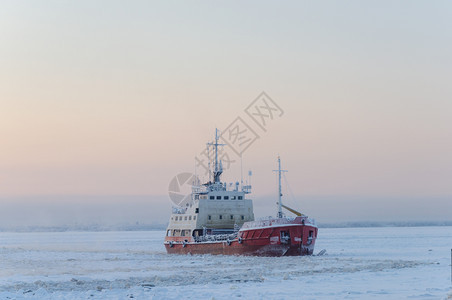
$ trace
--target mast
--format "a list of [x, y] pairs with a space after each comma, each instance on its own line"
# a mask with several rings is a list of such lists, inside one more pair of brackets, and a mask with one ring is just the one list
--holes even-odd
[[278, 197], [279, 195], [278, 208], [278, 217], [281, 218], [282, 218], [282, 206], [281, 199], [282, 195], [281, 186], [281, 165], [280, 158], [278, 155], [278, 174], [279, 186], [279, 190]]
[[282, 218], [283, 216], [282, 207], [282, 203], [281, 199], [282, 197], [281, 178], [281, 173], [283, 172], [287, 172], [287, 170], [281, 170], [281, 164], [280, 157], [278, 154], [278, 170], [272, 170], [276, 172], [278, 172], [278, 212], [277, 216], [278, 218]]
[[214, 146], [215, 155], [214, 168], [213, 174], [214, 178], [214, 183], [219, 183], [220, 181], [220, 175], [222, 174], [223, 170], [221, 162], [219, 164], [218, 157], [218, 146], [223, 146], [226, 144], [219, 144], [218, 142], [219, 138], [218, 133], [218, 129], [216, 129], [215, 134], [215, 143], [208, 143], [208, 147], [209, 146], [211, 145]]

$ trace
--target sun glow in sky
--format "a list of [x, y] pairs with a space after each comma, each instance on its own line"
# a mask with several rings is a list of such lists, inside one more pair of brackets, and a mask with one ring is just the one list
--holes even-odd
[[[447, 1], [358, 1], [336, 2], [287, 1], [283, 3], [267, 1], [229, 2], [192, 1], [151, 2], [89, 1], [6, 1], [0, 11], [0, 194], [4, 221], [33, 204], [43, 208], [47, 220], [53, 216], [47, 210], [58, 204], [60, 214], [77, 203], [127, 203], [129, 196], [149, 197], [149, 218], [164, 223], [169, 215], [168, 184], [177, 173], [194, 171], [194, 158], [213, 137], [215, 128], [225, 129], [238, 115], [255, 127], [243, 111], [263, 90], [282, 108], [284, 114], [270, 123], [267, 131], [258, 131], [260, 138], [243, 153], [244, 170], [252, 169], [253, 197], [257, 214], [272, 214], [274, 201], [276, 157], [280, 153], [293, 194], [300, 198], [293, 203], [324, 222], [379, 219], [451, 220], [452, 211], [452, 84], [452, 4]], [[234, 182], [240, 174], [240, 165], [237, 161], [223, 177]], [[128, 219], [146, 222], [141, 199], [136, 203], [140, 218], [131, 212]]]

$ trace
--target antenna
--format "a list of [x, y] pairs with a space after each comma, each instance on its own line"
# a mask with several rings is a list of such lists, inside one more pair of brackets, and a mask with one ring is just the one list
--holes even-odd
[[[194, 178], [193, 180], [194, 182], [197, 177], [197, 163], [195, 158], [194, 171]], [[197, 182], [196, 184], [198, 184]]]
[[281, 170], [281, 164], [280, 157], [278, 154], [278, 170], [273, 170], [274, 172], [278, 172], [278, 183], [279, 187], [278, 192], [278, 213], [277, 217], [280, 218], [284, 217], [283, 216], [282, 209], [281, 196], [282, 198], [281, 180], [281, 173], [283, 172], [287, 172], [287, 170]]
[[207, 155], [208, 159], [208, 167], [209, 173], [208, 171], [209, 175], [209, 182], [211, 182], [211, 165], [210, 152], [209, 143], [207, 143], [206, 146]]
[[240, 155], [240, 164], [241, 180], [241, 184], [243, 187], [243, 168], [242, 159], [242, 155]]

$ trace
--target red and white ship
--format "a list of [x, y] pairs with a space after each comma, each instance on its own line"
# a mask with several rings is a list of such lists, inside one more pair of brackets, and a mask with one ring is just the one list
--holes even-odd
[[[174, 207], [168, 226], [164, 243], [168, 254], [203, 254], [274, 256], [288, 256], [309, 255], [313, 253], [318, 230], [314, 220], [282, 204], [281, 199], [281, 162], [278, 156], [279, 196], [277, 217], [270, 217], [256, 221], [254, 217], [252, 200], [246, 198], [251, 189], [251, 185], [240, 185], [238, 182], [228, 188], [227, 184], [219, 180], [222, 173], [222, 163], [218, 159], [218, 132], [216, 130], [215, 143], [208, 143], [208, 147], [213, 145], [215, 155], [214, 168], [211, 174], [213, 180], [201, 185], [194, 182], [190, 199], [183, 207]], [[295, 214], [297, 217], [287, 217], [282, 211], [282, 207]]]

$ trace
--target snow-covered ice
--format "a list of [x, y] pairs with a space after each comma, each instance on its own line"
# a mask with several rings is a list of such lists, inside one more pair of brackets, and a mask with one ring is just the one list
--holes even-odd
[[261, 257], [166, 255], [163, 245], [164, 231], [104, 232], [0, 233], [0, 299], [188, 299], [227, 299], [232, 298], [255, 299], [339, 299], [444, 299], [451, 297], [450, 256], [452, 245], [452, 227], [386, 227], [382, 228], [342, 228], [320, 229], [315, 254], [324, 248], [328, 252], [323, 256], [271, 258]]

